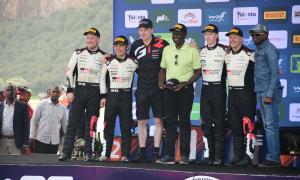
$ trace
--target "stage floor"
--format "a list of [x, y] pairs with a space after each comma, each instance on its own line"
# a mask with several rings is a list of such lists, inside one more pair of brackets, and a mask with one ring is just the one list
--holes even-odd
[[253, 175], [262, 175], [266, 176], [270, 175], [281, 176], [287, 176], [300, 177], [300, 170], [295, 168], [286, 168], [282, 167], [272, 168], [245, 167], [234, 167], [218, 166], [198, 165], [194, 164], [186, 165], [177, 165], [179, 164], [171, 165], [166, 165], [146, 163], [133, 163], [111, 162], [87, 162], [74, 160], [70, 160], [65, 162], [58, 161], [58, 155], [51, 155], [33, 154], [28, 156], [22, 155], [0, 155], [0, 165], [22, 165], [37, 166], [41, 165], [46, 166], [69, 166], [92, 167], [100, 167], [115, 168], [136, 169], [140, 169], [170, 171], [178, 171], [198, 173], [223, 173]]

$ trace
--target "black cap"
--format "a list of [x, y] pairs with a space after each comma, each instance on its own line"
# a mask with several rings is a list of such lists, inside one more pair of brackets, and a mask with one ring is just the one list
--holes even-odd
[[218, 33], [219, 31], [217, 26], [213, 24], [209, 24], [205, 26], [203, 31], [202, 32], [202, 33], [207, 32], [211, 32]]
[[175, 26], [168, 30], [172, 32], [177, 31], [187, 33], [187, 29], [185, 25], [180, 23], [177, 23]]
[[149, 19], [142, 19], [141, 21], [140, 19], [139, 26], [136, 28], [142, 28], [140, 27], [149, 28], [153, 28], [153, 24], [151, 20]]
[[83, 33], [83, 35], [92, 34], [97, 35], [95, 36], [100, 37], [100, 33], [96, 28], [92, 27], [93, 28], [90, 28]]
[[128, 45], [129, 43], [128, 44], [128, 39], [124, 36], [117, 36], [116, 38], [115, 36], [114, 43], [112, 44], [116, 45], [117, 44], [124, 45]]
[[177, 79], [173, 79], [175, 78], [171, 79], [170, 79], [166, 81], [165, 86], [168, 88], [172, 88], [177, 85], [179, 84], [179, 80]]
[[243, 37], [243, 31], [240, 29], [236, 27], [233, 27], [229, 32], [224, 35], [229, 36], [232, 34], [233, 34]]
[[259, 33], [268, 33], [268, 28], [264, 25], [258, 24], [251, 29], [249, 31], [250, 34]]

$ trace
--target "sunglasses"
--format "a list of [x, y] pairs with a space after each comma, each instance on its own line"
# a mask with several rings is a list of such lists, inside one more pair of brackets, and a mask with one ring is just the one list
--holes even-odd
[[178, 55], [175, 55], [175, 65], [179, 64], [178, 63]]
[[250, 35], [253, 37], [255, 37], [253, 36], [258, 37], [264, 34], [265, 33], [254, 33]]

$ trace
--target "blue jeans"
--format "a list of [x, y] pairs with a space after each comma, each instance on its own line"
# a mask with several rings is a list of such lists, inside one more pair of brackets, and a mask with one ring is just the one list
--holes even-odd
[[266, 134], [266, 136], [268, 151], [266, 158], [268, 160], [279, 162], [280, 151], [279, 140], [279, 124], [278, 105], [278, 99], [276, 96], [272, 97], [272, 103], [268, 104], [264, 104], [264, 98], [266, 97], [267, 93], [268, 92], [257, 92], [257, 101], [262, 117]]

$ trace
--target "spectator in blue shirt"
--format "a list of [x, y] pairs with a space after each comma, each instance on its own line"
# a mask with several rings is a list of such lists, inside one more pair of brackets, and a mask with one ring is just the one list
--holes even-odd
[[268, 151], [265, 161], [258, 166], [263, 167], [272, 167], [280, 165], [279, 154], [280, 156], [279, 137], [279, 123], [278, 108], [278, 104], [281, 100], [280, 88], [278, 63], [279, 57], [279, 53], [277, 48], [269, 41], [268, 36], [268, 30], [266, 26], [258, 24], [252, 29], [249, 32], [252, 37], [254, 42], [256, 46], [255, 53], [255, 89], [257, 98], [257, 102], [262, 115], [266, 136]]

